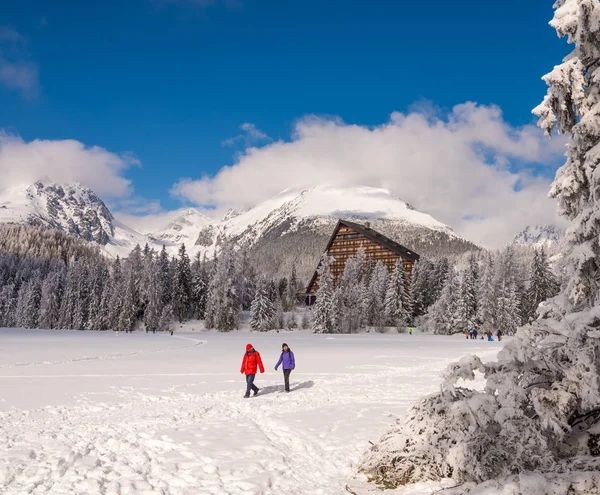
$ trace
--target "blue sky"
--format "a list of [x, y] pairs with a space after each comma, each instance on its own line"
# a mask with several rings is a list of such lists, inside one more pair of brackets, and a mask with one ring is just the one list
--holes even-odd
[[[378, 127], [388, 121], [392, 113], [431, 107], [444, 116], [456, 105], [469, 101], [484, 105], [496, 104], [502, 111], [505, 123], [516, 129], [532, 122], [531, 109], [542, 100], [546, 88], [540, 78], [567, 53], [567, 47], [547, 24], [552, 15], [551, 2], [544, 0], [464, 1], [431, 0], [427, 2], [401, 1], [227, 0], [87, 0], [23, 0], [5, 3], [0, 11], [0, 25], [23, 36], [16, 47], [5, 48], [4, 58], [28, 65], [38, 79], [20, 85], [0, 84], [0, 128], [26, 141], [73, 139], [90, 146], [96, 145], [118, 154], [132, 152], [143, 165], [130, 167], [122, 174], [133, 182], [136, 197], [159, 201], [165, 210], [181, 206], [181, 199], [168, 191], [180, 179], [215, 175], [223, 166], [235, 164], [246, 145], [267, 146], [279, 140], [289, 140], [299, 120], [307, 115], [334, 116], [349, 124]], [[246, 122], [270, 137], [263, 140], [257, 130], [252, 138], [237, 138]], [[549, 169], [533, 164], [530, 169], [551, 177], [555, 167]]]

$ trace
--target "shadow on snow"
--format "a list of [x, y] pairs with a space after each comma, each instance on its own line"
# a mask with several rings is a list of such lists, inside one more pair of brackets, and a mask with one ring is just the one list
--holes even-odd
[[[259, 395], [266, 395], [279, 392], [284, 392], [284, 385], [273, 385], [260, 388]], [[314, 381], [310, 380], [310, 381], [303, 382], [296, 385], [292, 385], [290, 388], [290, 392], [293, 392], [302, 389], [312, 388], [314, 385]]]

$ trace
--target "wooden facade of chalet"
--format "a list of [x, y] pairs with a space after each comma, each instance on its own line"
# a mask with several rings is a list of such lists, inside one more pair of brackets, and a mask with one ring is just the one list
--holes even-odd
[[[327, 245], [325, 252], [334, 259], [330, 266], [335, 281], [343, 273], [347, 259], [356, 255], [362, 246], [365, 253], [365, 261], [372, 260], [376, 263], [382, 261], [390, 271], [394, 269], [398, 262], [402, 262], [405, 271], [410, 278], [414, 263], [419, 260], [419, 255], [372, 229], [368, 223], [363, 225], [341, 219], [336, 226], [334, 232]], [[316, 270], [307, 288], [305, 295], [309, 304], [313, 303], [318, 289], [319, 276]]]

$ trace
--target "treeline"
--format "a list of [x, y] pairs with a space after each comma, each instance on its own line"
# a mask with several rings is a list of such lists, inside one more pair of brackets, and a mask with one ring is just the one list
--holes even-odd
[[[7, 230], [12, 253], [5, 249], [0, 255], [0, 326], [5, 327], [93, 330], [131, 330], [140, 322], [151, 328], [166, 330], [176, 321], [182, 322], [191, 319], [204, 319], [207, 327], [227, 332], [239, 328], [243, 309], [249, 311], [260, 281], [277, 313], [282, 315], [293, 307], [299, 285], [293, 269], [290, 279], [261, 281], [245, 252], [235, 252], [231, 245], [224, 244], [218, 257], [209, 260], [197, 258], [191, 261], [182, 245], [177, 257], [170, 257], [164, 248], [159, 252], [137, 246], [126, 259], [109, 260], [93, 250], [79, 250], [72, 247], [80, 242], [63, 233], [48, 237], [54, 242], [42, 247], [32, 247], [32, 243], [43, 245], [50, 230], [26, 227]], [[286, 324], [285, 318], [281, 315], [276, 322]]]
[[392, 326], [402, 329], [409, 325], [416, 325], [438, 334], [462, 333], [474, 329], [489, 331], [501, 330], [506, 334], [514, 333], [518, 327], [534, 319], [539, 304], [558, 293], [560, 285], [550, 266], [546, 253], [543, 249], [507, 247], [500, 251], [475, 251], [451, 259], [444, 257], [437, 260], [422, 259], [414, 267], [409, 281], [400, 266], [390, 273], [383, 263], [372, 264], [367, 261], [365, 270], [358, 270], [364, 257], [363, 251], [348, 260], [342, 276], [335, 284], [329, 269], [331, 259], [324, 255], [319, 266], [320, 284], [314, 311], [313, 325], [314, 331], [329, 333], [350, 333], [372, 327], [381, 329]]
[[108, 260], [95, 249], [60, 231], [36, 227], [0, 226], [0, 326], [9, 327], [105, 330], [129, 330], [140, 324], [166, 331], [175, 321], [204, 320], [206, 327], [228, 332], [240, 328], [243, 311], [250, 311], [250, 326], [256, 330], [311, 328], [316, 332], [351, 333], [371, 328], [419, 326], [440, 334], [464, 332], [474, 328], [511, 333], [519, 326], [532, 320], [540, 303], [558, 292], [559, 285], [544, 251], [510, 246], [501, 251], [476, 251], [450, 258], [422, 259], [414, 267], [410, 280], [400, 266], [390, 272], [383, 264], [367, 260], [362, 250], [347, 262], [343, 274], [335, 282], [329, 268], [332, 258], [324, 255], [319, 266], [320, 283], [316, 306], [299, 314], [295, 310], [299, 301], [297, 291], [303, 287], [292, 263], [289, 276], [276, 279], [267, 278], [257, 267], [254, 257], [243, 250], [236, 250], [231, 243], [222, 243], [218, 257], [190, 259], [183, 245], [176, 257], [170, 257], [164, 248], [159, 252], [137, 246], [126, 259]]

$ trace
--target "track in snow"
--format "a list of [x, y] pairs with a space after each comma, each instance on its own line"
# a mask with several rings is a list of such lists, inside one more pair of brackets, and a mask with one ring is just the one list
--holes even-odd
[[[416, 398], [438, 387], [439, 371], [458, 356], [421, 356], [403, 352], [401, 361], [394, 353], [387, 359], [381, 351], [368, 356], [363, 342], [351, 343], [366, 360], [346, 362], [353, 349], [349, 344], [336, 343], [340, 361], [338, 371], [308, 374], [306, 358], [302, 356], [303, 372], [292, 372], [292, 393], [282, 393], [281, 375], [258, 375], [257, 384], [262, 390], [256, 398], [243, 399], [243, 376], [229, 373], [238, 389], [203, 392], [203, 385], [176, 382], [180, 378], [195, 376], [217, 379], [224, 373], [133, 373], [127, 376], [165, 376], [176, 381], [150, 390], [115, 382], [109, 395], [93, 393], [94, 381], [89, 382], [90, 391], [73, 404], [26, 411], [14, 410], [0, 413], [0, 494], [68, 494], [259, 495], [347, 495], [345, 488], [370, 440], [374, 441]], [[156, 366], [167, 367], [186, 353], [180, 348], [153, 350], [162, 361]], [[0, 384], [27, 386], [26, 375], [0, 376]], [[93, 366], [102, 366], [102, 359], [125, 359], [135, 353], [98, 357]], [[124, 376], [109, 374], [77, 374], [83, 381], [89, 376]], [[66, 374], [44, 375], [49, 379], [74, 378]], [[203, 352], [212, 351], [216, 341], [203, 348]], [[211, 382], [214, 387], [225, 387], [226, 382]], [[74, 367], [77, 361], [60, 362]]]

